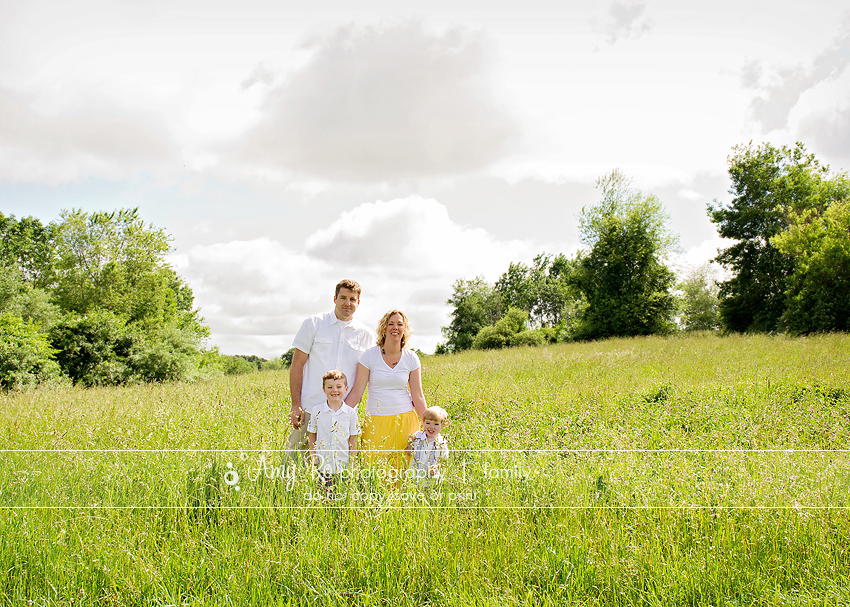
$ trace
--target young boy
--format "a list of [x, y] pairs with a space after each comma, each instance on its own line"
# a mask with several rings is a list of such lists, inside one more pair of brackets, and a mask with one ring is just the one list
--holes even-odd
[[317, 466], [324, 485], [329, 486], [333, 484], [334, 476], [340, 474], [357, 449], [357, 437], [361, 432], [357, 417], [357, 410], [344, 404], [343, 399], [348, 389], [347, 378], [340, 370], [331, 370], [323, 375], [323, 389], [327, 402], [316, 405], [309, 420], [308, 429], [308, 445], [311, 456]]
[[445, 427], [448, 415], [444, 409], [438, 406], [433, 406], [426, 409], [423, 418], [423, 429], [411, 436], [406, 450], [412, 457], [412, 468], [414, 472], [414, 476], [420, 483], [433, 481], [440, 482], [440, 476], [439, 459], [447, 459], [449, 454], [447, 443], [440, 433]]

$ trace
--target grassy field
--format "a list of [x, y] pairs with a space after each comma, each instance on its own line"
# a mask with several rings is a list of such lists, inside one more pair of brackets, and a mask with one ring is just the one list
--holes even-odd
[[618, 340], [426, 358], [422, 368], [427, 399], [448, 409], [453, 423], [446, 432], [452, 451], [442, 486], [418, 492], [410, 482], [399, 487], [380, 478], [381, 469], [360, 468], [330, 496], [318, 490], [304, 470], [282, 467], [288, 405], [287, 375], [273, 372], [200, 383], [88, 390], [56, 389], [0, 396], [0, 603], [56, 605], [850, 605], [850, 337], [841, 334], [796, 340], [780, 337], [695, 335], [685, 337]]

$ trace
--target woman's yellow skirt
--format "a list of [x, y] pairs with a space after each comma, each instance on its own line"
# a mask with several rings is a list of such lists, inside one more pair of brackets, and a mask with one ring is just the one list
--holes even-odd
[[386, 459], [390, 466], [398, 470], [406, 469], [409, 464], [410, 457], [405, 451], [410, 435], [415, 434], [420, 428], [419, 418], [414, 410], [396, 415], [368, 415], [361, 436], [362, 451], [366, 461], [373, 464], [380, 459]]

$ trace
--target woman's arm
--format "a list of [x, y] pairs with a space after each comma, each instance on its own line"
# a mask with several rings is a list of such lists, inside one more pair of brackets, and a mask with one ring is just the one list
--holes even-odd
[[350, 462], [353, 462], [356, 457], [357, 453], [358, 435], [350, 435], [348, 441]]
[[362, 363], [358, 363], [358, 367], [354, 384], [344, 401], [346, 405], [353, 407], [357, 407], [364, 393], [368, 383], [370, 372]]
[[414, 408], [418, 416], [421, 420], [427, 407], [422, 386], [421, 377], [421, 366], [413, 371], [410, 372], [409, 379], [409, 388]]

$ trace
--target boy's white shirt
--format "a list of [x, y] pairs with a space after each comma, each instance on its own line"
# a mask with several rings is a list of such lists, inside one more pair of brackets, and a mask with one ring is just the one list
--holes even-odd
[[319, 470], [323, 473], [339, 474], [344, 469], [349, 460], [349, 447], [348, 440], [350, 436], [362, 434], [357, 417], [357, 409], [342, 403], [338, 411], [333, 411], [326, 402], [317, 405], [311, 414], [308, 426], [308, 432], [317, 434], [315, 446], [315, 452], [319, 461]]
[[413, 451], [412, 464], [417, 473], [417, 478], [440, 478], [439, 470], [432, 477], [429, 473], [431, 465], [438, 463], [438, 459], [447, 459], [449, 455], [449, 450], [446, 441], [441, 434], [437, 434], [433, 442], [429, 442], [424, 431], [420, 430], [413, 435], [412, 449]]

